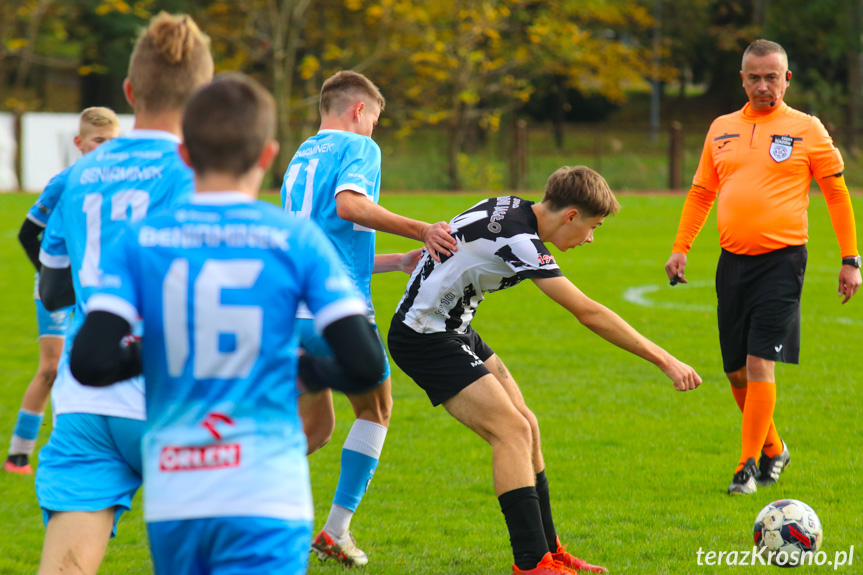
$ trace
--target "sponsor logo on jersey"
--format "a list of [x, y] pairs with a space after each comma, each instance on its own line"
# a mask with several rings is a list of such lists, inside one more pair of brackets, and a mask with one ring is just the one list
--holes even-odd
[[304, 149], [298, 150], [292, 158], [302, 158], [307, 156], [321, 154], [325, 153], [329, 153], [333, 151], [335, 147], [335, 143], [323, 143]]
[[241, 445], [235, 443], [204, 446], [193, 446], [187, 447], [167, 446], [162, 449], [159, 460], [159, 467], [162, 472], [173, 472], [221, 469], [239, 467], [241, 460]]
[[510, 207], [510, 197], [505, 196], [497, 198], [496, 206], [495, 207], [490, 218], [490, 221], [487, 227], [491, 233], [498, 233], [503, 229], [499, 221], [503, 220]]

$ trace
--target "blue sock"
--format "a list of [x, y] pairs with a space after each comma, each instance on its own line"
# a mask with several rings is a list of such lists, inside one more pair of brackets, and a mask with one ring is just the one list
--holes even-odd
[[370, 484], [379, 460], [355, 451], [343, 448], [341, 456], [341, 471], [333, 503], [352, 511], [356, 510]]
[[324, 529], [338, 538], [346, 536], [349, 529], [351, 519], [366, 492], [376, 470], [387, 431], [385, 426], [361, 419], [357, 419], [347, 437], [341, 455], [341, 471], [331, 510]]
[[25, 440], [36, 440], [40, 429], [43, 418], [43, 414], [34, 414], [21, 409], [18, 414], [16, 425], [13, 434]]
[[10, 454], [25, 454], [29, 455], [33, 452], [43, 418], [43, 414], [36, 414], [20, 409], [10, 444]]

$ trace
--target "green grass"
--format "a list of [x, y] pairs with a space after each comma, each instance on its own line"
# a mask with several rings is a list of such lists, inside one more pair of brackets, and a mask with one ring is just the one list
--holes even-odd
[[[595, 243], [558, 256], [563, 271], [588, 295], [612, 308], [647, 336], [696, 368], [705, 380], [697, 391], [681, 393], [653, 366], [602, 341], [528, 283], [490, 296], [480, 307], [474, 327], [508, 365], [540, 422], [557, 529], [570, 550], [619, 574], [682, 574], [775, 572], [773, 567], [712, 567], [696, 565], [696, 550], [731, 551], [751, 548], [751, 525], [762, 505], [789, 496], [813, 505], [824, 525], [827, 554], [854, 546], [860, 563], [863, 514], [859, 374], [863, 322], [860, 295], [843, 308], [835, 296], [839, 254], [823, 199], [813, 194], [809, 267], [803, 303], [803, 347], [801, 365], [778, 367], [779, 395], [775, 421], [792, 452], [792, 464], [777, 485], [749, 497], [729, 498], [725, 493], [739, 454], [740, 416], [721, 370], [711, 281], [718, 253], [715, 219], [711, 218], [690, 254], [687, 276], [694, 284], [669, 288], [663, 271], [683, 201], [682, 196], [623, 196], [623, 210], [598, 231]], [[492, 489], [490, 448], [439, 408], [433, 410], [422, 391], [393, 367], [394, 412], [381, 464], [352, 525], [361, 547], [370, 554], [369, 575], [426, 574], [488, 575], [508, 573], [512, 561], [505, 525]], [[22, 392], [34, 370], [37, 351], [31, 298], [32, 272], [14, 237], [33, 196], [0, 194], [0, 287], [8, 300], [0, 325], [4, 353], [0, 358], [0, 443], [10, 436]], [[43, 534], [32, 478], [0, 474], [0, 574], [34, 573]], [[347, 401], [336, 397], [338, 424], [332, 443], [310, 458], [318, 529], [325, 518], [337, 480], [340, 447], [353, 420]], [[145, 574], [150, 572], [139, 499], [110, 546], [101, 573]], [[428, 221], [447, 219], [479, 200], [479, 195], [390, 195], [382, 203], [389, 209]], [[396, 272], [375, 277], [373, 287], [379, 324], [384, 332], [408, 277]], [[406, 250], [415, 244], [379, 233], [378, 252]], [[644, 295], [653, 307], [631, 303], [623, 297], [629, 287], [654, 286]], [[311, 560], [311, 575], [343, 571]], [[826, 566], [799, 568], [796, 573], [833, 572]], [[863, 200], [854, 198], [857, 215], [863, 213]], [[847, 567], [838, 572], [855, 573], [861, 568]]]

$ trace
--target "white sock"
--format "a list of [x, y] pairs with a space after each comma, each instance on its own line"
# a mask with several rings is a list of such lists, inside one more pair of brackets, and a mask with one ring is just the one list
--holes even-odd
[[332, 536], [337, 543], [342, 541], [347, 538], [351, 520], [354, 513], [348, 509], [335, 504], [333, 504], [324, 527], [325, 531]]

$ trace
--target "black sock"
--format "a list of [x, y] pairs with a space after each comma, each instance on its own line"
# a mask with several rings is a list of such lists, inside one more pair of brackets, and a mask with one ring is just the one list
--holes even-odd
[[549, 484], [544, 470], [536, 474], [536, 490], [539, 500], [539, 504], [543, 526], [544, 534], [550, 552], [555, 553], [557, 550], [557, 536], [553, 521], [550, 501]]
[[540, 510], [539, 498], [535, 487], [529, 486], [508, 491], [499, 496], [499, 502], [508, 527], [515, 565], [520, 569], [525, 570], [534, 569], [548, 551], [542, 526], [542, 518]]

